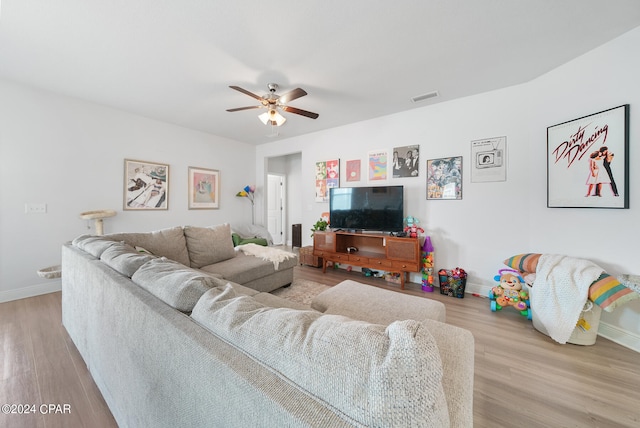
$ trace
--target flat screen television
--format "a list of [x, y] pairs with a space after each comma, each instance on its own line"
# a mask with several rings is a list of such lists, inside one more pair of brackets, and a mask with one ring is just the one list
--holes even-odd
[[331, 229], [398, 232], [403, 230], [403, 186], [393, 186], [354, 187], [350, 188], [330, 188], [330, 225]]

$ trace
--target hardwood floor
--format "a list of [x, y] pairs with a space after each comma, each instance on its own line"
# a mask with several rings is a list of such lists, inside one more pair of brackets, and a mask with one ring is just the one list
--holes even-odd
[[5, 414], [6, 406], [0, 413], [0, 426], [14, 428], [49, 427], [118, 427], [78, 352], [61, 323], [61, 292], [34, 297], [0, 304], [0, 345], [2, 352], [0, 359], [0, 406], [15, 405], [11, 410], [18, 413]]
[[[593, 346], [559, 345], [533, 328], [530, 322], [509, 307], [498, 313], [491, 313], [487, 299], [467, 295], [464, 299], [442, 296], [437, 292], [423, 293], [418, 284], [407, 283], [405, 293], [441, 301], [447, 305], [447, 323], [471, 330], [475, 338], [474, 427], [640, 427], [640, 354], [600, 337]], [[0, 404], [35, 405], [35, 414], [0, 414], [0, 427], [67, 427], [113, 427], [117, 426], [75, 347], [61, 324], [60, 303], [60, 292], [0, 304]], [[295, 268], [294, 277], [334, 285], [345, 279], [352, 279], [379, 287], [398, 291], [398, 286], [353, 272], [328, 270], [325, 275], [317, 268], [302, 266]], [[59, 405], [50, 409], [48, 404]]]

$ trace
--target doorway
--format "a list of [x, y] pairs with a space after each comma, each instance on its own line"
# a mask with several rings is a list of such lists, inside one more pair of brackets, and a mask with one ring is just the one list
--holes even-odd
[[285, 179], [284, 175], [269, 173], [267, 179], [267, 228], [273, 239], [274, 245], [284, 245], [285, 239], [283, 227], [286, 223], [284, 218], [285, 214], [284, 206], [285, 192]]

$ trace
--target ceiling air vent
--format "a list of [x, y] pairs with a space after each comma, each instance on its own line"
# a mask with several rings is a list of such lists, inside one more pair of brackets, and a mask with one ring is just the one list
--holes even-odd
[[423, 101], [432, 98], [438, 97], [439, 95], [438, 91], [435, 91], [428, 93], [411, 98], [411, 100], [415, 103]]

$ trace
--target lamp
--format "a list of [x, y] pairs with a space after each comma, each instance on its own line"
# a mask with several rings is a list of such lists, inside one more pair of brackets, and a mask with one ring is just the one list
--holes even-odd
[[286, 122], [286, 118], [279, 113], [274, 107], [270, 107], [268, 111], [258, 116], [261, 121], [266, 125], [270, 123], [272, 125], [280, 126]]
[[245, 197], [249, 199], [252, 205], [251, 214], [252, 212], [252, 226], [254, 223], [254, 201], [255, 185], [246, 185], [241, 191], [236, 194], [236, 197]]

